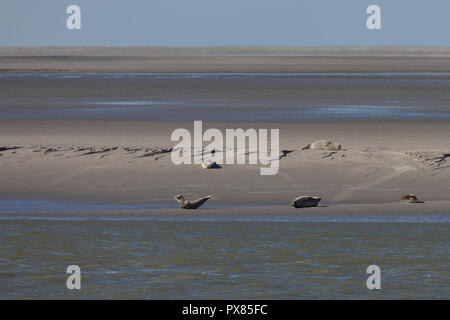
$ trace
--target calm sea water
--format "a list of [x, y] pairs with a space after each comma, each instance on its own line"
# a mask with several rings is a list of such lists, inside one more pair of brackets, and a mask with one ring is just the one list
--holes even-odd
[[[49, 219], [33, 220], [15, 218], [0, 220], [0, 298], [38, 298], [42, 299], [53, 298], [72, 299], [76, 298], [203, 299], [267, 299], [321, 299], [325, 298], [378, 299], [398, 298], [403, 299], [450, 299], [450, 223], [446, 222], [318, 222], [296, 221], [285, 222], [267, 221], [158, 221], [150, 219], [128, 219], [114, 220], [105, 218], [82, 220], [73, 219], [53, 220]], [[66, 267], [72, 264], [80, 266], [82, 274], [82, 290], [74, 291], [66, 289]], [[380, 266], [382, 290], [368, 290], [366, 286], [366, 267], [373, 264]]]

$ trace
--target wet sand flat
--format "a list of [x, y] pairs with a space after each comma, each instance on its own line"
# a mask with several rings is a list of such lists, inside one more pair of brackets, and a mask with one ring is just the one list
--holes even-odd
[[272, 122], [296, 122], [300, 123], [341, 121], [391, 121], [450, 120], [450, 74], [434, 73], [403, 73], [314, 74], [203, 74], [199, 73], [155, 74], [22, 74], [0, 74], [0, 118], [4, 120], [75, 120], [186, 122], [197, 120], [212, 122], [251, 122], [255, 123]]
[[286, 205], [247, 206], [210, 207], [206, 206], [196, 210], [170, 209], [103, 210], [77, 211], [48, 211], [0, 212], [0, 218], [7, 219], [23, 218], [36, 219], [65, 219], [69, 220], [82, 218], [91, 219], [128, 219], [133, 220], [137, 219], [187, 221], [199, 221], [246, 220], [259, 222], [268, 221], [293, 221], [316, 222], [440, 222], [448, 223], [450, 218], [449, 209], [450, 201], [430, 201], [420, 204], [389, 203], [369, 204], [363, 204], [359, 203], [347, 204], [321, 205], [317, 207], [297, 209]]

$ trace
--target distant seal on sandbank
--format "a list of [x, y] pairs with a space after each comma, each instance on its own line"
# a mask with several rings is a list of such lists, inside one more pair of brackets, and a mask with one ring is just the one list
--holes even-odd
[[319, 140], [309, 144], [303, 148], [301, 149], [304, 150], [308, 150], [306, 149], [315, 150], [341, 150], [342, 146], [338, 143], [327, 140]]
[[308, 196], [302, 196], [297, 198], [292, 201], [291, 206], [295, 207], [295, 208], [314, 207], [316, 207], [319, 203], [321, 200], [321, 198]]
[[207, 159], [203, 161], [202, 166], [205, 169], [220, 168], [220, 166], [214, 161], [210, 159]]
[[196, 209], [203, 205], [211, 196], [204, 197], [197, 200], [186, 200], [182, 195], [178, 195], [176, 196], [175, 197], [176, 201], [180, 204], [181, 208], [186, 209]]
[[414, 194], [408, 194], [404, 195], [401, 199], [401, 202], [411, 203], [415, 203], [419, 202], [417, 198]]

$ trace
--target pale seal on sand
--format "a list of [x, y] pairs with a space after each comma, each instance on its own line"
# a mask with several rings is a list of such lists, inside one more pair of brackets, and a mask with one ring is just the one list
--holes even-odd
[[341, 150], [341, 145], [335, 142], [334, 142], [327, 140], [321, 140], [310, 143], [301, 150], [311, 149], [312, 150]]
[[204, 197], [197, 200], [187, 200], [181, 195], [177, 195], [175, 198], [178, 203], [180, 204], [181, 208], [186, 209], [196, 209], [203, 205], [211, 196]]
[[417, 197], [413, 194], [407, 194], [405, 195], [401, 198], [401, 202], [413, 203], [417, 203], [418, 201]]
[[315, 197], [306, 196], [302, 196], [293, 200], [292, 204], [290, 205], [296, 208], [311, 207], [316, 207], [321, 200], [321, 198]]
[[214, 161], [210, 159], [207, 159], [203, 161], [202, 166], [205, 169], [220, 168], [220, 166]]

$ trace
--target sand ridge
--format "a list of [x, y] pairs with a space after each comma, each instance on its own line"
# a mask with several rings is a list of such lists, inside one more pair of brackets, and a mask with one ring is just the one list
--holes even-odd
[[296, 145], [291, 141], [282, 141], [290, 148], [284, 149], [272, 159], [280, 159], [280, 173], [274, 176], [265, 177], [259, 176], [259, 165], [223, 165], [218, 170], [205, 170], [199, 165], [173, 165], [170, 155], [172, 146], [111, 146], [21, 145], [0, 145], [0, 171], [6, 183], [0, 184], [1, 194], [47, 197], [54, 195], [64, 198], [74, 197], [82, 200], [171, 202], [175, 193], [193, 197], [211, 193], [218, 202], [251, 204], [287, 203], [295, 197], [302, 194], [317, 195], [329, 204], [350, 203], [384, 203], [397, 201], [404, 193], [416, 193], [421, 200], [447, 200], [450, 183], [450, 158], [446, 150], [400, 151], [374, 147], [346, 148], [337, 151], [323, 150], [302, 150], [302, 145]]

